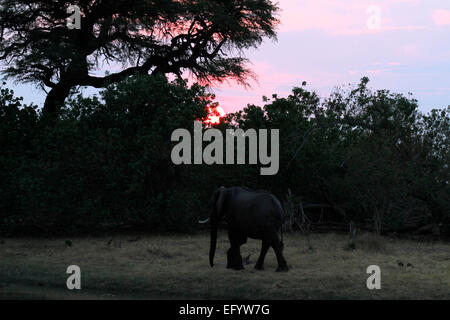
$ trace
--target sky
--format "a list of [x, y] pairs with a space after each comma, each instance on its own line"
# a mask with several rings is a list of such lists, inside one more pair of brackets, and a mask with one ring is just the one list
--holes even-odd
[[[343, 86], [347, 84], [357, 84], [362, 77], [369, 76], [372, 89], [388, 89], [393, 92], [404, 93], [412, 92], [423, 112], [450, 105], [450, 0], [278, 0], [280, 24], [278, 28], [278, 38], [276, 42], [267, 40], [256, 49], [247, 50], [244, 54], [251, 62], [250, 68], [256, 73], [258, 80], [251, 82], [251, 88], [245, 88], [233, 82], [214, 86], [213, 90], [221, 107], [228, 113], [244, 108], [248, 103], [262, 105], [262, 95], [270, 96], [275, 93], [281, 96], [287, 96], [293, 88], [306, 81], [308, 90], [313, 90], [325, 97], [337, 86]], [[23, 96], [26, 103], [32, 102], [42, 105], [45, 97], [44, 93], [32, 85], [19, 85], [12, 85], [16, 95]]]

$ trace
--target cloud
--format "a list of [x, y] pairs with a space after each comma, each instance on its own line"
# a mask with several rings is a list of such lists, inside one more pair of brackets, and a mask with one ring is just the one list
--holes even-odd
[[432, 15], [433, 20], [436, 25], [450, 25], [450, 10], [438, 9], [433, 12], [433, 17]]
[[388, 70], [384, 69], [374, 69], [370, 70], [368, 70], [364, 71], [368, 74], [373, 75], [379, 74], [383, 72], [385, 72]]
[[352, 0], [340, 6], [333, 1], [321, 0], [310, 1], [300, 0], [284, 0], [279, 3], [282, 9], [281, 16], [281, 32], [298, 31], [311, 30], [315, 29], [327, 31], [331, 33], [349, 33], [356, 32], [360, 29], [365, 27], [365, 14], [366, 6], [362, 5], [357, 2]]
[[[384, 32], [400, 30], [410, 31], [426, 29], [426, 26], [410, 22], [406, 13], [411, 7], [420, 4], [419, 0], [379, 0], [375, 6], [372, 0], [349, 0], [343, 1], [321, 0], [280, 0], [281, 14], [281, 32], [288, 32], [312, 30], [322, 30], [334, 35], [354, 35], [375, 34], [379, 32]], [[370, 29], [368, 23], [376, 14], [380, 24], [380, 28]], [[380, 12], [373, 11], [374, 6]]]
[[415, 43], [408, 43], [410, 44], [406, 44], [400, 47], [399, 52], [402, 57], [417, 58], [421, 56], [422, 54], [422, 49], [420, 45]]

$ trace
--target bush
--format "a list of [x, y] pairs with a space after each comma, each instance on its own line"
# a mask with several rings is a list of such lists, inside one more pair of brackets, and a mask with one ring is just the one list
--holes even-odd
[[194, 120], [204, 118], [206, 105], [211, 99], [203, 87], [195, 85], [189, 89], [184, 82], [169, 83], [164, 77], [158, 78], [148, 76], [131, 78], [119, 84], [109, 87], [101, 93], [102, 101], [96, 97], [92, 98], [73, 97], [69, 100], [61, 118], [56, 124], [49, 125], [35, 107], [21, 106], [20, 99], [13, 98], [12, 92], [7, 89], [2, 90], [0, 123], [2, 150], [0, 161], [2, 168], [1, 190], [2, 194], [0, 202], [3, 226], [16, 230], [33, 229], [37, 231], [70, 233], [108, 228], [126, 225], [139, 226], [150, 231], [163, 230], [185, 231], [190, 229], [197, 220], [199, 202], [191, 194], [189, 182], [176, 183], [185, 178], [180, 169], [172, 165], [170, 154], [171, 149], [170, 138], [172, 131], [179, 127], [191, 128]]
[[91, 232], [128, 226], [149, 231], [189, 232], [196, 229], [198, 219], [209, 215], [209, 200], [214, 189], [220, 186], [242, 185], [256, 189], [270, 190], [283, 201], [288, 189], [301, 198], [303, 203], [327, 204], [330, 208], [310, 215], [313, 221], [330, 219], [337, 222], [355, 222], [378, 231], [414, 230], [426, 224], [450, 225], [449, 155], [450, 107], [423, 115], [418, 111], [417, 100], [384, 90], [373, 92], [367, 88], [368, 79], [363, 78], [359, 86], [336, 90], [328, 99], [322, 99], [304, 87], [294, 89], [289, 97], [266, 99], [263, 107], [251, 105], [230, 116], [216, 128], [223, 131], [229, 128], [280, 129], [280, 172], [274, 176], [260, 176], [258, 166], [206, 166], [174, 166], [170, 158], [173, 145], [170, 141], [172, 132], [178, 128], [193, 129], [193, 120], [206, 118], [207, 106], [213, 105], [213, 96], [207, 93], [207, 88], [196, 85], [188, 87], [184, 81], [168, 82], [165, 77], [138, 76], [108, 87], [97, 97], [88, 98], [72, 95], [57, 122], [48, 122], [36, 107], [24, 105], [9, 89], [1, 88], [0, 95], [0, 202], [0, 227], [3, 231], [20, 232], [68, 233]]

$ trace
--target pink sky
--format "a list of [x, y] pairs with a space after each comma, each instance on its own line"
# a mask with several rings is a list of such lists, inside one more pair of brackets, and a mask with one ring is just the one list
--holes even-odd
[[[278, 42], [266, 41], [260, 48], [246, 52], [246, 56], [252, 61], [252, 68], [258, 76], [258, 83], [253, 82], [251, 89], [246, 90], [234, 83], [220, 85], [214, 90], [221, 105], [228, 113], [243, 108], [249, 103], [262, 104], [262, 95], [270, 96], [275, 93], [285, 97], [294, 86], [300, 86], [303, 81], [307, 81], [309, 89], [318, 91], [322, 96], [328, 94], [335, 86], [359, 82], [360, 77], [367, 76], [371, 79], [371, 86], [376, 89], [387, 89], [403, 93], [412, 92], [419, 102], [423, 111], [450, 105], [450, 1], [431, 0], [279, 0], [281, 25], [279, 29]], [[367, 22], [372, 11], [367, 11], [370, 6], [377, 6], [380, 11], [379, 29], [369, 29]]]
[[[275, 93], [281, 96], [287, 96], [294, 86], [300, 86], [303, 81], [307, 81], [308, 89], [317, 91], [321, 96], [326, 96], [336, 86], [341, 86], [349, 83], [357, 84], [362, 77], [367, 76], [371, 79], [371, 86], [376, 89], [388, 89], [395, 92], [405, 93], [412, 92], [419, 101], [421, 109], [425, 111], [450, 105], [450, 0], [278, 0], [281, 24], [279, 28], [278, 42], [266, 41], [257, 49], [249, 50], [244, 53], [252, 62], [251, 67], [258, 76], [258, 82], [253, 82], [251, 88], [247, 90], [235, 83], [223, 84], [213, 89], [222, 108], [229, 113], [243, 108], [249, 103], [262, 105], [262, 95], [270, 96]], [[13, 85], [16, 94], [23, 96], [26, 103], [33, 102], [42, 105], [45, 97], [44, 93], [31, 85]], [[368, 21], [375, 5], [380, 11], [379, 28], [372, 29], [368, 28]], [[86, 90], [87, 95], [94, 90]]]

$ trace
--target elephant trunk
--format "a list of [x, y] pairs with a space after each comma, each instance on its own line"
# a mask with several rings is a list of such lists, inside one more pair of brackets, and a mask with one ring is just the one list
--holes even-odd
[[211, 232], [210, 245], [210, 249], [209, 256], [210, 266], [213, 267], [214, 263], [214, 258], [216, 247], [217, 238], [218, 224], [218, 218], [216, 214], [215, 209], [211, 217]]

